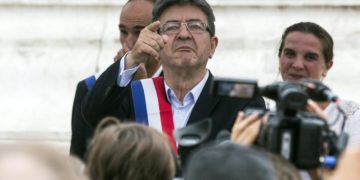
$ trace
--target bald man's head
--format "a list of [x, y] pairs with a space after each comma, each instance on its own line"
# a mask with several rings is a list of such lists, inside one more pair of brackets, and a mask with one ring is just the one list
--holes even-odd
[[124, 49], [129, 50], [133, 47], [138, 37], [141, 30], [146, 26], [151, 23], [152, 17], [152, 13], [153, 5], [155, 0], [130, 0], [123, 6], [122, 11], [120, 15], [120, 21], [119, 25], [120, 35], [120, 41]]

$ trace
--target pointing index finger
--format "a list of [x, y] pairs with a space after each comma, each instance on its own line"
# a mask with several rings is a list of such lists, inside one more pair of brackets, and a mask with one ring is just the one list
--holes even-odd
[[146, 27], [147, 29], [153, 32], [157, 32], [157, 31], [160, 26], [160, 21], [157, 21], [153, 22], [147, 26]]

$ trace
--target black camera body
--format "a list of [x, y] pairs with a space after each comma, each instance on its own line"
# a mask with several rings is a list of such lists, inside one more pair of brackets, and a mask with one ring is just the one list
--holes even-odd
[[[337, 157], [346, 146], [348, 137], [346, 133], [343, 133], [338, 136], [334, 132], [330, 130], [327, 123], [314, 114], [306, 111], [307, 101], [311, 99], [318, 101], [329, 101], [337, 98], [327, 87], [320, 82], [307, 80], [296, 82], [277, 82], [264, 87], [258, 87], [256, 81], [228, 79], [215, 79], [213, 84], [211, 93], [216, 96], [230, 98], [252, 98], [259, 95], [273, 99], [276, 103], [276, 111], [270, 111], [268, 122], [263, 124], [259, 135], [256, 141], [256, 144], [274, 153], [282, 156], [291, 162], [300, 169], [310, 169], [318, 167], [323, 163], [320, 159], [325, 156], [333, 156]], [[234, 93], [230, 93], [235, 86], [248, 88], [253, 86], [254, 90], [247, 90], [244, 92], [253, 92], [246, 95], [234, 95]], [[216, 94], [222, 89], [221, 85], [226, 85], [229, 93]], [[245, 109], [245, 114], [248, 114]], [[249, 96], [251, 93], [252, 97]]]
[[294, 164], [301, 169], [311, 169], [317, 167], [321, 164], [319, 157], [324, 153], [323, 143], [326, 141], [327, 125], [324, 120], [322, 120], [315, 116], [305, 113], [301, 113], [293, 117], [282, 117], [275, 114], [270, 114], [268, 123], [264, 124], [257, 139], [257, 145], [261, 146], [269, 151], [280, 155]]

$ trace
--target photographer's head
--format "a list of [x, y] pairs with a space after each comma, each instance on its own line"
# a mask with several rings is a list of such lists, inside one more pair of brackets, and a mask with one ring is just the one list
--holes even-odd
[[138, 124], [131, 124], [121, 123], [115, 118], [105, 118], [98, 126], [90, 147], [89, 154], [87, 161], [87, 171], [91, 179], [96, 180], [107, 180], [109, 179], [116, 180], [120, 179], [125, 180], [143, 180], [141, 179], [156, 180], [160, 179], [167, 180], [171, 180], [175, 174], [175, 159], [170, 145], [165, 137], [154, 129]]
[[333, 42], [332, 38], [327, 31], [320, 26], [314, 23], [310, 22], [302, 22], [289, 26], [285, 31], [282, 36], [281, 42], [278, 54], [279, 60], [279, 69], [282, 76], [283, 80], [295, 80], [308, 79], [319, 80], [323, 79], [326, 75], [328, 71], [332, 66], [333, 62]]
[[224, 143], [226, 144], [216, 145], [212, 146], [201, 149], [194, 153], [190, 158], [188, 166], [185, 171], [184, 179], [189, 180], [201, 180], [199, 179], [214, 180], [222, 179], [231, 180], [245, 179], [268, 180], [272, 180], [276, 179], [274, 170], [271, 162], [264, 152], [248, 147], [236, 144], [230, 143]]

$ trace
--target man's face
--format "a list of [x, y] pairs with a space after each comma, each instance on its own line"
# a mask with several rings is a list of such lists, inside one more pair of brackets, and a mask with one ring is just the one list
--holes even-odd
[[[160, 53], [160, 58], [164, 66], [173, 67], [182, 67], [180, 68], [189, 67], [196, 68], [205, 67], [209, 58], [211, 58], [214, 53], [215, 49], [217, 45], [217, 37], [210, 37], [209, 31], [192, 32], [187, 28], [185, 24], [182, 24], [180, 28], [179, 32], [170, 34], [165, 32], [162, 33], [168, 35], [169, 39]], [[159, 19], [162, 25], [169, 22], [181, 22], [183, 23], [193, 21], [199, 21], [207, 25], [207, 19], [205, 14], [198, 8], [194, 6], [188, 5], [183, 6], [173, 6], [165, 10], [162, 14]]]
[[326, 76], [327, 72], [331, 67], [333, 63], [326, 65], [324, 56], [322, 52], [323, 50], [322, 44], [318, 38], [312, 34], [300, 32], [295, 32], [290, 33], [286, 36], [283, 49], [280, 55], [279, 64], [279, 69], [281, 73], [283, 80], [296, 80], [307, 79], [320, 80]]
[[131, 50], [135, 43], [138, 38], [140, 31], [146, 26], [151, 23], [152, 13], [153, 4], [152, 3], [148, 1], [137, 0], [135, 1], [131, 1], [124, 6], [121, 13], [120, 18], [119, 31], [120, 29], [120, 41], [122, 45], [123, 48], [127, 48], [127, 50]]

